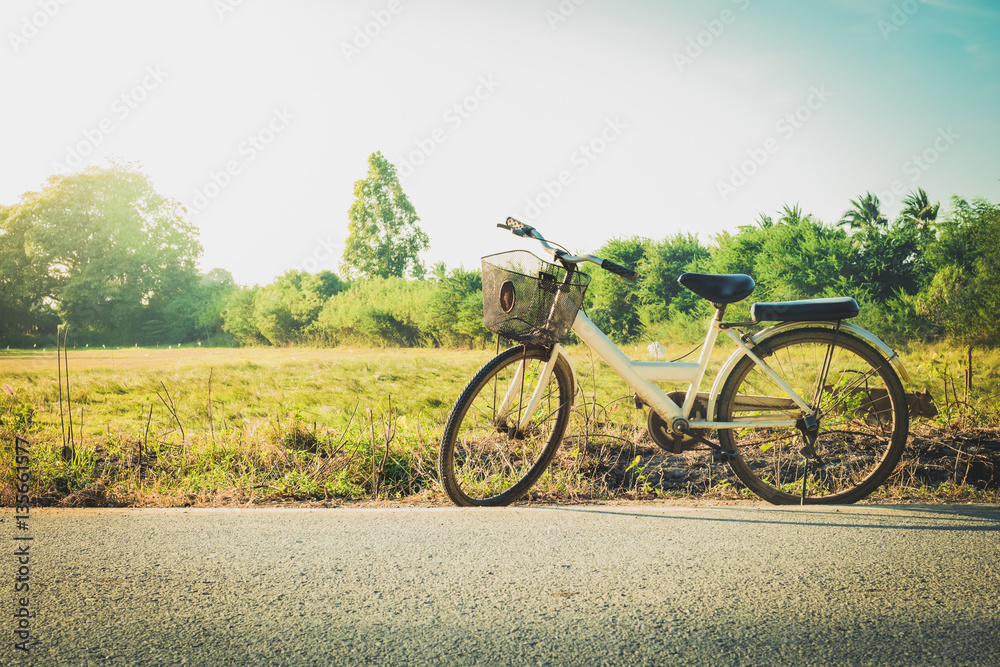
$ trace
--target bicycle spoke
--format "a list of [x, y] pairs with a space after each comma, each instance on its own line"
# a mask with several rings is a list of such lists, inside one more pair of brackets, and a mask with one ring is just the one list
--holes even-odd
[[[785, 332], [757, 348], [757, 354], [800, 395], [813, 397], [818, 427], [815, 437], [796, 428], [755, 427], [751, 422], [745, 428], [720, 431], [721, 444], [737, 449], [740, 457], [732, 465], [739, 478], [759, 495], [771, 501], [801, 503], [857, 500], [873, 490], [891, 471], [905, 442], [906, 428], [901, 385], [876, 352], [847, 334], [826, 329], [802, 329]], [[736, 364], [719, 397], [719, 420], [724, 421], [774, 412], [753, 408], [755, 396], [769, 397], [756, 403], [759, 408], [785, 395], [767, 375], [747, 358]]]
[[[536, 348], [522, 350], [515, 348], [504, 353], [486, 365], [466, 388], [449, 417], [439, 456], [439, 473], [446, 492], [457, 504], [508, 504], [524, 493], [543, 471], [553, 456], [568, 422], [571, 381], [567, 367], [558, 362], [539, 393], [539, 384], [546, 377], [544, 370], [550, 356], [547, 350]], [[540, 396], [531, 416], [525, 414], [530, 397], [537, 392]]]

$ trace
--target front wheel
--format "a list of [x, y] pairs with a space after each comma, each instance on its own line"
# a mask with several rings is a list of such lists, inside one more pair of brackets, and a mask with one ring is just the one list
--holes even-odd
[[[867, 496], [886, 480], [900, 459], [908, 433], [908, 412], [902, 384], [888, 362], [868, 344], [845, 333], [829, 329], [805, 328], [780, 333], [756, 346], [753, 351], [807, 403], [811, 410], [805, 413], [774, 380], [749, 357], [743, 357], [728, 376], [720, 394], [717, 416], [720, 422], [747, 421], [745, 428], [720, 429], [720, 444], [739, 453], [731, 465], [738, 478], [756, 494], [774, 504], [823, 503], [853, 503]], [[757, 420], [798, 420], [799, 426], [779, 427], [753, 424]], [[806, 437], [807, 414], [816, 418], [815, 441], [810, 445]]]
[[449, 414], [440, 446], [437, 465], [441, 484], [449, 498], [458, 506], [501, 506], [510, 504], [525, 494], [543, 473], [556, 453], [569, 421], [573, 395], [573, 382], [569, 365], [560, 357], [547, 369], [551, 353], [549, 349], [521, 346], [505, 351], [483, 366], [468, 384]]

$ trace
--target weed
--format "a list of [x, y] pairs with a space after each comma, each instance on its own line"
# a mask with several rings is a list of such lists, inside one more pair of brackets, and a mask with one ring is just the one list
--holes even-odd
[[[437, 442], [447, 413], [467, 380], [493, 351], [305, 349], [199, 349], [183, 350], [128, 350], [108, 351], [68, 351], [68, 365], [57, 369], [54, 353], [26, 352], [0, 354], [0, 438], [9, 443], [15, 432], [28, 436], [32, 444], [32, 495], [42, 504], [177, 506], [208, 503], [245, 504], [283, 500], [443, 498], [436, 481]], [[576, 363], [580, 391], [564, 443], [528, 498], [554, 500], [676, 498], [680, 497], [753, 498], [726, 466], [711, 464], [703, 450], [672, 454], [655, 447], [646, 432], [646, 412], [635, 408], [628, 386], [580, 347], [570, 351]], [[948, 379], [949, 397], [935, 396], [941, 409], [937, 420], [917, 421], [904, 459], [888, 484], [871, 497], [877, 501], [946, 499], [981, 502], [997, 500], [997, 434], [986, 427], [999, 423], [996, 388], [1000, 355], [982, 352], [972, 392], [957, 402], [954, 379]], [[916, 362], [935, 353], [921, 348], [905, 356], [917, 389], [945, 386], [941, 376], [958, 377], [959, 354], [939, 349], [940, 364]], [[59, 391], [66, 393], [63, 367], [72, 372], [73, 438], [64, 450]], [[13, 503], [11, 447], [0, 447], [0, 503]], [[675, 346], [664, 353], [670, 358], [688, 350]]]
[[5, 427], [12, 431], [26, 434], [35, 430], [35, 410], [34, 406], [26, 402], [21, 402], [12, 398], [4, 397], [0, 399], [0, 427]]

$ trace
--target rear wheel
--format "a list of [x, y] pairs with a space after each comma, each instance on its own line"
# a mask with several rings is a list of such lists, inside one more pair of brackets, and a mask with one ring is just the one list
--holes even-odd
[[[757, 495], [775, 504], [822, 503], [851, 503], [866, 497], [886, 480], [900, 459], [908, 433], [908, 413], [902, 384], [889, 362], [868, 344], [848, 334], [830, 329], [804, 328], [780, 333], [756, 346], [753, 351], [811, 407], [808, 413], [795, 404], [784, 390], [749, 357], [741, 358], [727, 378], [719, 397], [718, 420], [723, 422], [748, 420], [746, 428], [720, 430], [720, 444], [739, 453], [731, 465], [738, 478]], [[749, 422], [750, 418], [796, 419], [800, 424], [789, 427], [756, 426]], [[819, 422], [815, 442], [810, 446], [806, 438], [809, 413]]]
[[[510, 504], [525, 494], [543, 473], [555, 454], [569, 422], [573, 393], [573, 383], [569, 365], [560, 356], [547, 374], [546, 367], [552, 351], [544, 348], [516, 347], [502, 353], [486, 364], [466, 386], [448, 417], [438, 456], [438, 471], [441, 484], [450, 499], [459, 506], [498, 506]], [[535, 408], [527, 415], [534, 396]]]

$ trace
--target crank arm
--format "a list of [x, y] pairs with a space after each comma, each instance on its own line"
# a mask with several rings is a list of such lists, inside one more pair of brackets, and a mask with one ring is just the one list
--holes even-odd
[[713, 461], [718, 462], [727, 463], [735, 459], [738, 456], [736, 450], [724, 449], [720, 445], [709, 440], [693, 432], [686, 423], [679, 423], [675, 425], [675, 430], [685, 436], [710, 447], [713, 451]]

